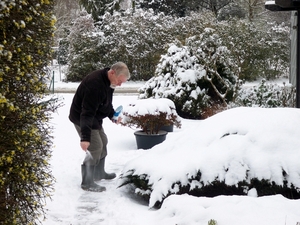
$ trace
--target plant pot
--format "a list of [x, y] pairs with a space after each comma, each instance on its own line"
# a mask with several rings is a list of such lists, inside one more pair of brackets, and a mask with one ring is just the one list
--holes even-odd
[[[160, 127], [160, 130], [163, 130], [169, 132], [173, 132], [173, 129], [174, 125], [172, 124], [170, 125], [165, 125]], [[157, 130], [157, 125], [155, 129]]]
[[149, 149], [158, 144], [163, 142], [166, 138], [166, 136], [168, 132], [163, 130], [161, 130], [157, 133], [159, 134], [147, 134], [146, 132], [140, 131], [135, 131], [134, 134], [136, 138], [137, 148], [140, 149]]
[[170, 125], [166, 125], [161, 127], [161, 130], [164, 130], [168, 132], [173, 132], [173, 129], [174, 125], [172, 124]]

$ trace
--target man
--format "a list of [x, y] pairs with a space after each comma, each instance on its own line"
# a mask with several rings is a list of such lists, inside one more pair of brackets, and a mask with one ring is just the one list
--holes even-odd
[[80, 145], [82, 150], [86, 151], [86, 156], [81, 167], [82, 179], [81, 188], [88, 191], [101, 192], [106, 190], [105, 187], [99, 185], [94, 182], [103, 179], [112, 179], [116, 177], [115, 173], [110, 174], [105, 172], [104, 168], [105, 164], [105, 158], [107, 155], [107, 137], [102, 127], [103, 119], [107, 117], [111, 119], [113, 123], [119, 123], [120, 119], [116, 121], [111, 118], [113, 118], [114, 110], [112, 103], [114, 88], [125, 82], [131, 77], [127, 66], [122, 62], [117, 62], [109, 68], [106, 68], [92, 72], [83, 79], [74, 96], [70, 110], [69, 119], [74, 125], [80, 137]]

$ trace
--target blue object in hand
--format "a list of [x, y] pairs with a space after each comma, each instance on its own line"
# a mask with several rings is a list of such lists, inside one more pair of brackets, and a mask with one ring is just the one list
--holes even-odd
[[117, 107], [115, 111], [112, 119], [115, 121], [117, 121], [119, 116], [123, 109], [123, 108], [122, 104], [121, 106]]

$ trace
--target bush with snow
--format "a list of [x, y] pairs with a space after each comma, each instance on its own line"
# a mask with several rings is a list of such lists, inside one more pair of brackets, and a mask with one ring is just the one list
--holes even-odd
[[252, 195], [255, 189], [258, 196], [281, 194], [286, 197], [294, 199], [300, 198], [300, 166], [299, 162], [300, 152], [300, 141], [299, 137], [300, 127], [299, 123], [300, 113], [298, 109], [286, 108], [275, 108], [271, 109], [261, 108], [245, 108], [241, 107], [225, 111], [197, 123], [189, 129], [183, 129], [170, 135], [166, 141], [154, 147], [149, 151], [127, 163], [122, 172], [120, 185], [133, 184], [136, 193], [149, 200], [149, 207], [160, 206], [164, 199], [171, 195], [187, 193], [191, 195], [212, 197], [219, 195]]
[[145, 85], [139, 89], [140, 93], [140, 98], [147, 98], [151, 97], [158, 98], [168, 98], [174, 101], [179, 115], [186, 118], [203, 118], [206, 109], [216, 105], [226, 106], [228, 102], [232, 100], [238, 86], [238, 78], [235, 74], [236, 69], [227, 47], [222, 45], [222, 40], [213, 28], [204, 29], [203, 34], [191, 37], [186, 40], [187, 46], [180, 47], [173, 45], [170, 47], [167, 54], [162, 56], [154, 77], [147, 81]]
[[155, 70], [161, 56], [166, 53], [170, 43], [182, 43], [182, 45], [189, 45], [187, 39], [193, 37], [198, 37], [198, 41], [203, 40], [202, 47], [207, 44], [207, 37], [201, 37], [208, 34], [206, 30], [210, 28], [214, 28], [214, 35], [218, 35], [222, 43], [230, 52], [231, 59], [238, 69], [235, 73], [240, 79], [255, 80], [260, 77], [264, 77], [267, 79], [272, 79], [288, 73], [289, 61], [289, 46], [287, 42], [290, 28], [284, 25], [266, 24], [260, 24], [237, 19], [233, 19], [226, 21], [218, 22], [212, 13], [205, 12], [197, 13], [191, 13], [191, 15], [181, 18], [172, 17], [161, 14], [154, 14], [153, 11], [144, 11], [140, 9], [133, 11], [129, 10], [121, 13], [116, 12], [112, 15], [108, 13], [101, 17], [101, 22], [95, 23], [90, 15], [83, 15], [75, 20], [70, 30], [69, 41], [69, 57], [68, 64], [75, 75], [78, 82], [88, 73], [96, 67], [110, 66], [117, 61], [125, 61], [132, 73], [132, 80], [148, 80], [155, 74]]
[[66, 76], [67, 81], [73, 81], [71, 82], [81, 81], [86, 75], [95, 70], [107, 66], [106, 61], [103, 60], [108, 52], [109, 48], [107, 46], [99, 44], [104, 42], [104, 38], [103, 34], [94, 24], [92, 17], [84, 11], [83, 11], [79, 17], [75, 20], [68, 36], [69, 47], [68, 64], [68, 68]]
[[118, 61], [122, 61], [126, 63], [132, 74], [132, 79], [137, 80], [146, 80], [153, 76], [156, 64], [158, 63], [161, 54], [165, 52], [169, 40], [174, 40], [174, 35], [170, 31], [174, 26], [174, 19], [161, 14], [155, 15], [150, 11], [135, 10], [135, 12], [127, 11], [121, 14], [116, 12], [112, 15], [108, 13], [104, 15], [99, 23], [94, 23], [91, 16], [85, 13], [80, 17], [75, 20], [68, 38], [70, 42], [69, 53], [69, 71], [67, 75], [68, 81], [81, 81], [84, 76], [93, 70], [108, 66]]
[[[250, 98], [252, 94], [246, 94], [242, 89], [242, 80], [255, 80], [261, 77], [268, 79], [273, 79], [287, 74], [288, 62], [287, 58], [288, 54], [288, 50], [286, 46], [286, 37], [289, 30], [286, 26], [282, 25], [267, 24], [261, 25], [244, 21], [244, 20], [234, 19], [217, 23], [213, 21], [205, 21], [200, 29], [202, 33], [187, 37], [183, 45], [177, 44], [173, 44], [168, 50], [167, 54], [161, 56], [161, 59], [155, 71], [155, 76], [148, 80], [144, 86], [139, 89], [140, 93], [140, 98], [147, 98], [151, 97], [158, 98], [168, 98], [174, 101], [179, 115], [185, 118], [205, 118], [228, 107], [228, 105], [244, 106], [257, 105], [254, 98]], [[279, 94], [272, 94], [272, 104], [270, 100], [262, 101], [259, 106], [276, 107], [283, 105], [288, 106], [292, 106], [289, 102], [293, 101], [293, 90], [282, 89]], [[267, 86], [263, 89], [270, 93], [275, 90], [271, 86]], [[280, 104], [281, 100], [285, 100], [283, 104]]]
[[253, 23], [246, 20], [240, 20], [236, 18], [230, 20], [221, 22], [217, 24], [219, 34], [223, 39], [223, 44], [230, 50], [234, 63], [236, 63], [239, 69], [238, 73], [240, 79], [247, 81], [253, 81], [262, 78], [264, 78], [268, 80], [277, 78], [289, 74], [289, 52], [290, 54], [289, 46], [290, 46], [289, 42], [290, 28], [284, 24], [280, 24], [278, 25], [273, 22], [272, 23], [260, 22]]
[[285, 107], [292, 107], [292, 108], [296, 106], [296, 91], [295, 87], [283, 83], [283, 85], [268, 83], [263, 79], [255, 86], [248, 88], [241, 88], [237, 97], [230, 107], [244, 106], [251, 107], [262, 107], [266, 108]]

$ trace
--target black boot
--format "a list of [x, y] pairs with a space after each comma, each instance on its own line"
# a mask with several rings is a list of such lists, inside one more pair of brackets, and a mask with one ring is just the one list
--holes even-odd
[[83, 190], [95, 192], [101, 192], [106, 190], [106, 188], [96, 184], [95, 182], [94, 184], [94, 172], [95, 166], [85, 165], [84, 164], [82, 165], [81, 166], [82, 180], [81, 187]]
[[97, 181], [98, 181], [102, 179], [113, 179], [117, 176], [116, 175], [115, 173], [106, 173], [104, 168], [105, 166], [105, 158], [102, 158], [95, 167], [94, 176], [94, 180]]

